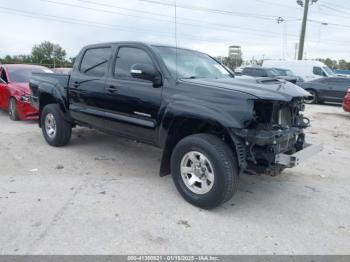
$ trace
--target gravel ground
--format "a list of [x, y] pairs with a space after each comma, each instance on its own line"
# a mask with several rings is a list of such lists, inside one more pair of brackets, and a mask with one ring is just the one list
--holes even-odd
[[308, 131], [309, 142], [324, 143], [325, 150], [298, 168], [287, 170], [280, 177], [242, 175], [239, 191], [231, 201], [212, 211], [201, 210], [185, 202], [177, 192], [170, 176], [159, 178], [158, 172], [161, 153], [158, 149], [84, 128], [75, 128], [70, 145], [63, 148], [52, 148], [46, 144], [35, 122], [11, 122], [5, 112], [0, 112], [0, 254], [203, 254], [348, 254], [350, 249], [350, 174], [348, 169], [350, 161], [350, 114], [345, 114], [339, 106], [318, 105], [307, 107], [307, 114], [312, 120], [312, 126]]

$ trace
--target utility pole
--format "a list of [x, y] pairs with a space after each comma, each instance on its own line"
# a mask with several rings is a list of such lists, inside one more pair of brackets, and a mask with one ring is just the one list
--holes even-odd
[[304, 9], [304, 13], [303, 18], [301, 31], [299, 45], [298, 60], [302, 60], [303, 59], [304, 47], [305, 38], [306, 28], [308, 14], [309, 4], [310, 0], [305, 0]]
[[297, 60], [298, 50], [298, 45], [299, 47], [298, 43], [295, 43], [295, 47], [294, 45], [295, 49], [294, 59]]
[[304, 2], [301, 0], [297, 0], [297, 2], [299, 5], [303, 7], [304, 5], [304, 13], [302, 22], [302, 26], [301, 31], [299, 44], [298, 59], [298, 60], [302, 60], [303, 58], [304, 48], [306, 29], [307, 21], [310, 2], [311, 1], [311, 4], [316, 3], [318, 0], [304, 0]]

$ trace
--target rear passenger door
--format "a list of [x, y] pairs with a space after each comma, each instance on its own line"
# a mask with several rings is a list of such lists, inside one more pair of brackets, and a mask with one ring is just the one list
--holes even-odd
[[112, 56], [113, 50], [112, 46], [102, 46], [89, 48], [83, 51], [82, 58], [78, 68], [75, 69], [71, 74], [69, 86], [70, 111], [74, 119], [80, 122], [101, 128], [106, 127], [106, 121], [101, 116], [103, 112], [106, 99], [105, 87], [106, 83], [106, 77]]
[[158, 113], [160, 108], [162, 87], [155, 87], [151, 81], [134, 78], [131, 74], [133, 66], [137, 64], [149, 65], [159, 72], [157, 65], [150, 52], [142, 47], [130, 45], [125, 46], [119, 46], [111, 68], [111, 74], [107, 81], [106, 88], [106, 92], [108, 96], [108, 101], [105, 106], [111, 114], [110, 117], [111, 122], [110, 127], [117, 128], [118, 132], [126, 136], [139, 140], [153, 144], [157, 144], [156, 137], [156, 133], [158, 118]]

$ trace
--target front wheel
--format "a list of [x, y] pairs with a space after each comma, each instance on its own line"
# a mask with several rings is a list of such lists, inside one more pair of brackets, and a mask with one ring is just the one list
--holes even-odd
[[41, 117], [41, 125], [43, 134], [47, 143], [53, 146], [58, 147], [66, 145], [70, 141], [72, 127], [63, 117], [60, 109], [57, 104], [50, 104], [45, 106], [42, 112]]
[[19, 117], [17, 109], [17, 102], [15, 98], [13, 97], [11, 97], [9, 101], [8, 113], [11, 120], [16, 121], [20, 120], [19, 119]]
[[235, 155], [229, 147], [220, 139], [210, 134], [195, 134], [187, 137], [181, 140], [174, 148], [171, 159], [171, 169], [174, 182], [178, 190], [185, 200], [196, 206], [206, 209], [212, 209], [229, 200], [233, 196], [237, 189], [239, 178], [239, 171]]

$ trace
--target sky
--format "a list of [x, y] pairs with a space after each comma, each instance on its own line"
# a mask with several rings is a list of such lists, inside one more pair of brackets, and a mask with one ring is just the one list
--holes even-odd
[[[228, 56], [228, 45], [241, 45], [244, 60], [257, 59], [294, 59], [295, 53], [295, 46], [299, 39], [303, 9], [293, 0], [176, 0], [176, 13], [174, 6], [175, 0], [0, 0], [0, 19], [2, 27], [0, 41], [0, 56], [22, 54], [30, 54], [32, 46], [45, 40], [60, 44], [67, 52], [67, 57], [74, 57], [84, 45], [103, 42], [129, 40], [175, 45], [175, 34], [178, 46], [193, 49], [208, 53], [213, 56]], [[309, 59], [322, 58], [343, 59], [350, 60], [350, 0], [319, 0], [310, 7], [305, 46], [305, 57]], [[279, 16], [283, 22], [277, 23]]]

